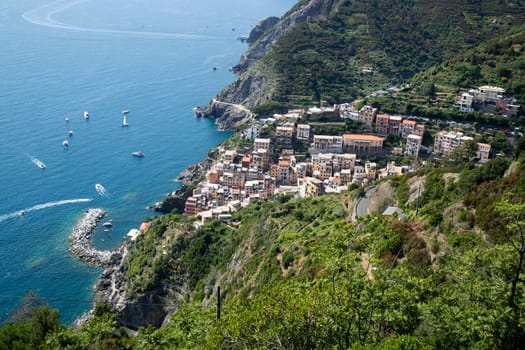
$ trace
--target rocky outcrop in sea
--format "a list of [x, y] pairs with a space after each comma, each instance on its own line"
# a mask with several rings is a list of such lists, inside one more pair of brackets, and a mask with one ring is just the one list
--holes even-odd
[[214, 157], [210, 156], [198, 163], [193, 164], [189, 166], [178, 176], [176, 180], [181, 183], [181, 187], [177, 190], [167, 195], [164, 200], [148, 208], [164, 213], [169, 213], [175, 210], [177, 213], [183, 213], [186, 199], [193, 194], [193, 190], [204, 178], [208, 169], [210, 168], [214, 161]]
[[119, 262], [121, 258], [121, 254], [117, 251], [100, 251], [95, 249], [92, 244], [91, 236], [98, 223], [105, 215], [105, 211], [96, 207], [95, 209], [89, 209], [78, 223], [73, 229], [69, 237], [71, 253], [84, 261], [99, 266], [110, 266]]

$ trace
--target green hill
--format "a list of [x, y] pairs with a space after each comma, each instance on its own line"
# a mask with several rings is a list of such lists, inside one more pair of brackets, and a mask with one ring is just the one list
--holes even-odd
[[[417, 96], [421, 95], [420, 82], [430, 81], [446, 87], [447, 91], [454, 93], [460, 88], [491, 84], [500, 85], [519, 98], [521, 103], [525, 103], [523, 91], [523, 54], [522, 49], [525, 18], [525, 5], [518, 1], [447, 1], [401, 0], [394, 3], [387, 1], [340, 0], [329, 2], [334, 4], [325, 14], [297, 24], [281, 36], [272, 50], [264, 58], [241, 75], [239, 81], [232, 85], [225, 96], [237, 96], [232, 90], [239, 88], [246, 89], [245, 81], [266, 79], [263, 97], [257, 88], [251, 94], [257, 98], [246, 98], [245, 103], [251, 105], [271, 100], [289, 106], [310, 106], [324, 101], [330, 104], [347, 102], [376, 90], [408, 83], [415, 85], [409, 92], [410, 101], [417, 104]], [[433, 76], [443, 70], [443, 80]]]
[[[418, 173], [385, 180], [378, 187], [376, 212], [353, 221], [353, 212], [361, 191], [303, 199], [281, 196], [255, 202], [233, 213], [231, 221], [194, 225], [194, 219], [175, 214], [154, 217], [145, 233], [126, 246], [128, 253], [119, 269], [124, 302], [97, 305], [92, 322], [76, 330], [59, 324], [57, 311], [41, 307], [32, 295], [18, 311], [19, 318], [0, 327], [0, 349], [176, 349], [429, 349], [433, 348], [516, 349], [525, 341], [525, 294], [523, 268], [525, 253], [525, 138], [519, 139], [513, 160], [497, 158], [482, 166], [429, 163]], [[255, 71], [267, 74], [260, 92], [277, 106], [308, 105], [325, 101], [332, 103], [349, 101], [382, 87], [407, 83], [411, 86], [393, 95], [372, 100], [386, 110], [425, 111], [442, 107], [459, 89], [482, 84], [501, 85], [525, 102], [523, 43], [525, 16], [525, 5], [518, 1], [331, 0], [319, 1], [324, 14], [295, 25], [283, 34], [265, 58], [241, 72], [242, 80]], [[407, 216], [406, 221], [380, 215], [387, 205], [399, 206]], [[299, 9], [309, 1], [302, 1], [293, 9]], [[381, 188], [391, 188], [387, 197]]]
[[[228, 224], [216, 220], [196, 229], [189, 219], [176, 215], [165, 215], [154, 219], [150, 228], [132, 244], [124, 265], [130, 305], [146, 310], [162, 306], [169, 320], [160, 328], [140, 328], [137, 335], [131, 338], [121, 325], [127, 324], [102, 303], [95, 311], [96, 317], [78, 332], [56, 324], [57, 315], [48, 309], [41, 309], [25, 323], [8, 324], [0, 328], [0, 345], [32, 340], [31, 326], [43, 330], [37, 334], [44, 349], [91, 347], [95, 349], [252, 348], [346, 349], [517, 348], [525, 336], [523, 264], [525, 245], [525, 137], [518, 143], [515, 162], [498, 157], [480, 168], [470, 164], [449, 168], [429, 166], [419, 173], [387, 180], [378, 188], [391, 187], [395, 195], [387, 198], [380, 191], [381, 206], [398, 204], [409, 217], [405, 220], [381, 216], [378, 212], [352, 222], [352, 210], [359, 196], [354, 192], [308, 199], [295, 199], [285, 196], [255, 202], [236, 212]], [[219, 285], [221, 289], [220, 319], [216, 318]]]

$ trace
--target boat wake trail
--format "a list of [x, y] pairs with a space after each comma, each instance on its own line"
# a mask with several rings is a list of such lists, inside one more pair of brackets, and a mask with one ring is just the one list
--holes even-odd
[[29, 212], [36, 211], [53, 207], [60, 206], [68, 204], [91, 202], [93, 200], [90, 198], [82, 198], [78, 199], [73, 199], [63, 200], [51, 202], [40, 204], [21, 210], [8, 214], [0, 215], [0, 223], [8, 219], [24, 215]]
[[193, 34], [186, 34], [163, 32], [135, 31], [85, 27], [61, 22], [54, 19], [52, 17], [67, 9], [82, 3], [88, 2], [90, 0], [60, 0], [32, 9], [23, 13], [22, 18], [28, 22], [37, 25], [53, 28], [85, 32], [116, 34], [163, 39], [161, 38], [172, 39], [192, 40], [205, 39], [210, 39], [213, 37]]
[[109, 196], [109, 192], [100, 184], [96, 184], [95, 187], [95, 188], [99, 195], [103, 197], [107, 197]]

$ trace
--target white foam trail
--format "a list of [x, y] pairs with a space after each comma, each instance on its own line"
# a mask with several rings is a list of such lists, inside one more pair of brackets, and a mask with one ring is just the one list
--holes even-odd
[[46, 165], [41, 161], [40, 160], [33, 156], [31, 156], [31, 161], [40, 168], [46, 168]]
[[88, 1], [90, 0], [59, 0], [52, 3], [33, 9], [27, 11], [22, 14], [22, 18], [28, 22], [37, 25], [53, 28], [85, 32], [102, 33], [127, 35], [154, 38], [164, 38], [188, 40], [205, 39], [211, 39], [212, 37], [203, 35], [160, 32], [137, 31], [97, 28], [91, 28], [64, 23], [53, 19], [53, 16], [69, 8]]
[[99, 195], [103, 197], [107, 197], [109, 196], [109, 192], [100, 184], [96, 184], [95, 187], [95, 188]]
[[63, 200], [45, 203], [36, 205], [29, 208], [24, 209], [8, 214], [0, 215], [0, 223], [8, 219], [21, 216], [22, 211], [24, 214], [29, 212], [36, 211], [53, 207], [60, 206], [68, 204], [82, 203], [86, 202], [90, 202], [94, 199], [88, 198], [81, 198], [77, 199], [73, 199]]

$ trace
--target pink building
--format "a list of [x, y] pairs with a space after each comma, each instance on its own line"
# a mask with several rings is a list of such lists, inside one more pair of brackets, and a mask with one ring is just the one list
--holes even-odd
[[391, 116], [390, 115], [389, 120], [388, 134], [396, 136], [400, 136], [401, 131], [402, 117], [400, 116]]
[[388, 134], [389, 122], [389, 117], [391, 117], [387, 114], [378, 114], [376, 115], [376, 119], [375, 128], [376, 132], [382, 135], [386, 135]]

